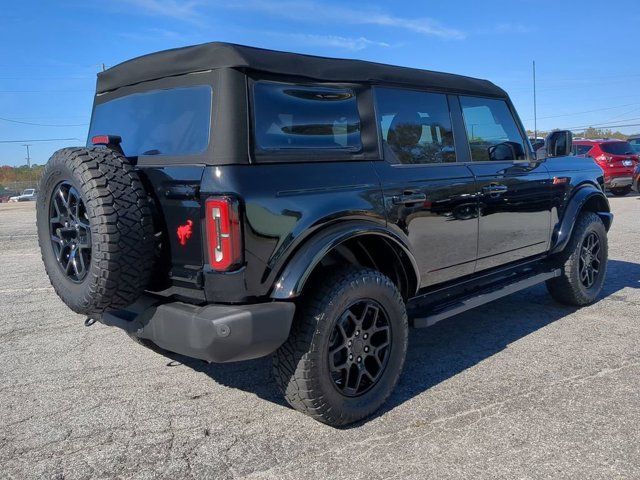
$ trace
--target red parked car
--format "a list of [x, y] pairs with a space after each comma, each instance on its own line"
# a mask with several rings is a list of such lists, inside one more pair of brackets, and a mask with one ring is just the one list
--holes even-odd
[[604, 170], [605, 187], [612, 193], [617, 196], [623, 196], [627, 194], [631, 191], [634, 170], [639, 160], [639, 156], [634, 150], [630, 143], [626, 141], [611, 139], [600, 139], [596, 140], [573, 140], [573, 153], [578, 156], [591, 157]]

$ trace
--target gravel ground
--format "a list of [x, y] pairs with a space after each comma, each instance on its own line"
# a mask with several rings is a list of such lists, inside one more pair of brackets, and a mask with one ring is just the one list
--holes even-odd
[[456, 317], [425, 330], [412, 330], [406, 367], [398, 387], [385, 408], [372, 420], [341, 431], [321, 425], [285, 406], [271, 381], [269, 359], [226, 365], [210, 365], [176, 356], [166, 357], [132, 342], [122, 331], [97, 324], [89, 329], [56, 297], [43, 270], [35, 235], [33, 203], [0, 205], [0, 478], [9, 478], [292, 478], [404, 479], [445, 478], [640, 478], [640, 469], [640, 247], [640, 197], [610, 198], [616, 218], [611, 232], [609, 273], [601, 301], [580, 310], [558, 306], [541, 285]]

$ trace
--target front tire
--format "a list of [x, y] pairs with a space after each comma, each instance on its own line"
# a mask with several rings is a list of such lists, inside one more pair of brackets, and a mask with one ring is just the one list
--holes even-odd
[[562, 275], [547, 281], [546, 285], [549, 292], [554, 299], [561, 303], [574, 306], [583, 306], [595, 301], [601, 290], [606, 276], [608, 253], [607, 233], [603, 223], [599, 216], [592, 212], [584, 212], [578, 218], [570, 241], [565, 250], [559, 259], [562, 263], [563, 269]]
[[397, 288], [390, 279], [376, 270], [346, 268], [322, 279], [303, 298], [289, 338], [274, 355], [273, 369], [276, 382], [291, 406], [321, 422], [334, 426], [347, 425], [371, 415], [385, 402], [397, 383], [405, 360], [408, 338], [408, 323], [405, 305]]

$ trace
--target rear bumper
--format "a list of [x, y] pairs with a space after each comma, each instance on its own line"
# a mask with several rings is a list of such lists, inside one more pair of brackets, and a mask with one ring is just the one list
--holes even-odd
[[156, 297], [145, 295], [134, 304], [123, 310], [111, 311], [104, 314], [100, 320], [103, 324], [118, 327], [139, 338], [148, 340], [166, 350], [187, 356], [217, 363], [245, 360], [262, 357], [274, 352], [288, 337], [296, 306], [290, 302], [275, 302], [247, 305], [224, 305], [214, 304], [198, 306], [180, 302], [165, 303]]
[[632, 183], [632, 178], [630, 175], [628, 176], [613, 177], [605, 179], [605, 187], [610, 188], [616, 188], [630, 186]]

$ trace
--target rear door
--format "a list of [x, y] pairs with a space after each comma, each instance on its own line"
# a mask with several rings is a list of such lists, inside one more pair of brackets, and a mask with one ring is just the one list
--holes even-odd
[[89, 138], [95, 135], [119, 135], [122, 139], [121, 146], [125, 154], [141, 172], [149, 193], [155, 197], [157, 210], [155, 223], [162, 246], [163, 261], [158, 262], [166, 269], [167, 275], [156, 275], [162, 279], [170, 278], [173, 285], [189, 287], [200, 286], [200, 277], [203, 264], [202, 231], [201, 224], [202, 210], [198, 192], [207, 157], [211, 151], [211, 115], [213, 91], [211, 74], [174, 77], [122, 88], [96, 97], [89, 134]]
[[532, 159], [525, 136], [506, 100], [478, 97], [460, 96], [460, 104], [471, 156], [469, 167], [475, 176], [479, 205], [479, 226], [477, 271], [498, 266], [545, 252], [549, 246], [551, 226], [551, 186], [550, 175], [543, 162]]
[[464, 164], [458, 162], [459, 139], [454, 136], [455, 119], [451, 117], [448, 96], [444, 94], [396, 88], [378, 87], [375, 91], [375, 106], [385, 162], [373, 162], [381, 181], [389, 224], [402, 232], [408, 237], [421, 273], [421, 288], [473, 273], [476, 259], [478, 227], [476, 189], [473, 174]]

